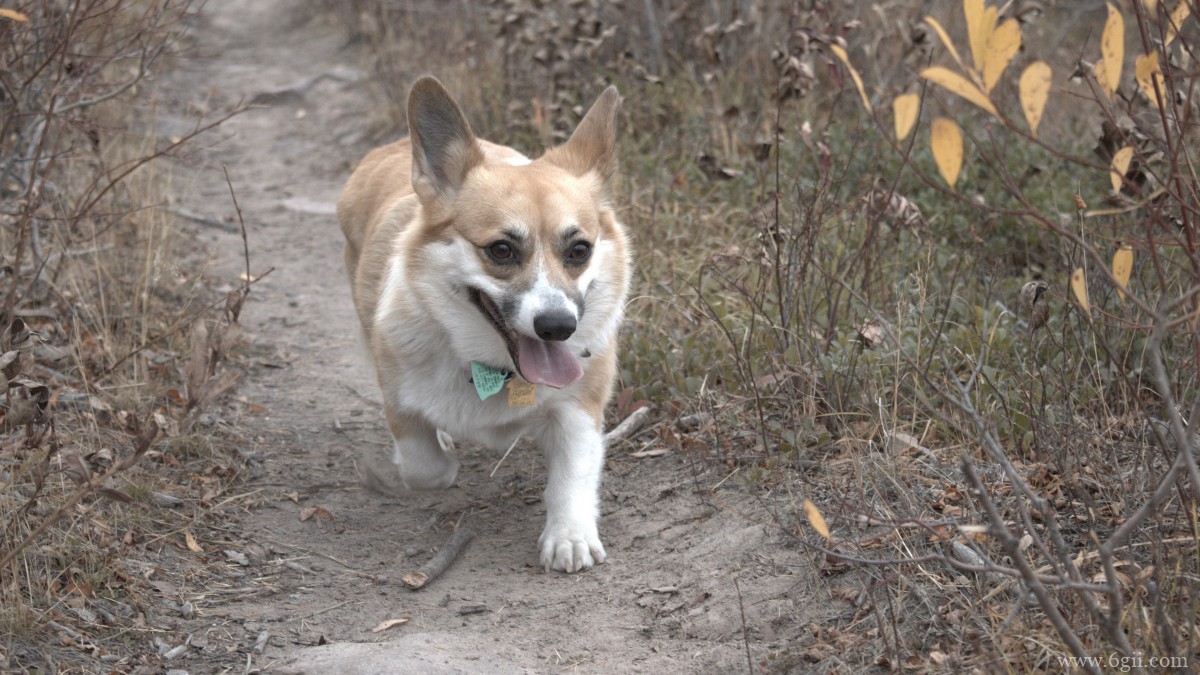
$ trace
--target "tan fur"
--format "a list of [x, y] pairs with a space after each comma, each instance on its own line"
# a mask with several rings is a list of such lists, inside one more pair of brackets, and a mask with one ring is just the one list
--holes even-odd
[[[413, 136], [370, 151], [352, 174], [337, 204], [338, 219], [345, 238], [345, 261], [355, 305], [383, 392], [388, 425], [396, 441], [396, 465], [422, 488], [445, 487], [457, 472], [457, 460], [436, 449], [436, 430], [448, 427], [466, 433], [475, 422], [484, 426], [483, 435], [498, 441], [537, 429], [551, 464], [547, 493], [548, 519], [541, 541], [543, 565], [572, 572], [605, 560], [594, 522], [583, 517], [596, 497], [603, 449], [599, 434], [617, 369], [617, 329], [628, 284], [628, 245], [610, 202], [610, 185], [615, 168], [615, 120], [619, 97], [612, 87], [601, 96], [568, 142], [531, 162], [514, 149], [475, 138], [461, 111], [437, 81], [425, 77], [414, 85], [408, 108]], [[479, 306], [477, 283], [484, 283], [501, 297], [488, 296], [494, 309], [518, 297], [520, 312], [538, 312], [549, 301], [576, 308], [573, 352], [583, 369], [582, 378], [559, 390], [541, 385], [536, 409], [506, 411], [498, 400], [479, 401], [467, 384], [472, 359], [495, 364], [513, 354], [512, 334], [560, 354], [568, 348], [562, 338], [535, 338], [504, 315], [509, 331], [494, 330], [486, 311]], [[512, 240], [519, 251], [519, 265], [492, 257], [493, 243]], [[581, 411], [592, 423], [575, 450], [570, 427]], [[585, 264], [567, 259], [580, 241], [592, 248]]]

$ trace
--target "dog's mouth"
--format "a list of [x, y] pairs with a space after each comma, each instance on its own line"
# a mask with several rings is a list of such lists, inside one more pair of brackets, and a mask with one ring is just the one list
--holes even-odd
[[571, 385], [582, 377], [583, 371], [578, 358], [569, 351], [564, 342], [549, 342], [524, 335], [510, 328], [496, 304], [485, 292], [475, 288], [469, 288], [469, 297], [501, 337], [520, 376], [532, 384], [542, 384], [556, 388], [561, 388]]

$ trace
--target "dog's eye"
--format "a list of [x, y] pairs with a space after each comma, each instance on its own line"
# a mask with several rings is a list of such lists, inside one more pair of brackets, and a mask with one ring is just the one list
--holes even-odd
[[512, 246], [508, 243], [503, 241], [495, 241], [487, 247], [487, 251], [490, 257], [497, 262], [503, 263], [516, 262], [516, 253]]
[[585, 242], [576, 242], [569, 247], [566, 256], [567, 263], [577, 264], [581, 264], [587, 261], [590, 257], [592, 250], [591, 244]]

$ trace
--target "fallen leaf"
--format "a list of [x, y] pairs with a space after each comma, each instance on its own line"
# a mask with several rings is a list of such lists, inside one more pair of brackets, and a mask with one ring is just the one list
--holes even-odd
[[300, 512], [300, 521], [303, 522], [308, 520], [315, 516], [323, 520], [332, 520], [333, 516], [328, 510], [320, 506], [311, 506], [304, 509]]
[[958, 126], [953, 120], [943, 117], [938, 117], [933, 120], [931, 131], [931, 149], [937, 165], [943, 177], [951, 188], [955, 187], [962, 166], [964, 153], [961, 133]]
[[299, 495], [298, 491], [294, 491], [286, 495], [289, 499], [295, 503], [299, 503]]
[[89, 466], [79, 454], [74, 452], [62, 454], [63, 471], [74, 483], [79, 484], [87, 483], [91, 477], [91, 471]]
[[372, 629], [371, 633], [378, 633], [396, 626], [408, 623], [411, 619], [411, 617], [405, 617], [401, 618], [389, 619], [382, 622]]
[[910, 450], [916, 450], [919, 452], [929, 452], [929, 450], [920, 445], [919, 439], [909, 434], [898, 431], [894, 431], [889, 434], [889, 439], [888, 448], [891, 455], [898, 455], [906, 452]]
[[120, 490], [109, 487], [100, 487], [97, 492], [102, 496], [113, 501], [124, 503], [131, 503], [135, 500], [130, 495]]
[[803, 507], [810, 525], [828, 541], [830, 538], [830, 532], [826, 523], [822, 515], [817, 507], [807, 498], [803, 502]]
[[6, 18], [18, 22], [27, 22], [28, 19], [27, 15], [17, 11], [9, 9], [0, 9], [0, 17]]
[[1023, 72], [1019, 81], [1019, 93], [1022, 107], [1032, 135], [1036, 138], [1038, 129], [1051, 88], [1052, 76], [1052, 71], [1049, 65], [1041, 61], [1036, 61], [1028, 66]]
[[203, 548], [199, 545], [194, 536], [190, 531], [190, 529], [185, 529], [185, 542], [188, 549], [189, 550], [196, 553], [202, 553], [204, 552]]
[[881, 319], [873, 318], [865, 321], [857, 330], [859, 339], [865, 348], [871, 348], [882, 343], [889, 335], [889, 328]]

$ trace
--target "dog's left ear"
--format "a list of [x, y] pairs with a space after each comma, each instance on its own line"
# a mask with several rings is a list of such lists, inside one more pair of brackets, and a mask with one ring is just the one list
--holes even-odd
[[594, 171], [607, 186], [617, 167], [616, 150], [617, 119], [621, 98], [616, 87], [610, 85], [593, 104], [567, 142], [546, 152], [545, 159], [577, 175], [582, 176]]

